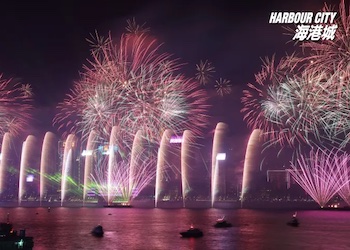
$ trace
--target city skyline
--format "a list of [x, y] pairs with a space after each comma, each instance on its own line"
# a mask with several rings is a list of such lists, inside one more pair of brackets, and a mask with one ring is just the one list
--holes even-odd
[[[17, 62], [17, 69], [28, 78], [15, 76], [13, 80], [23, 84], [18, 90], [22, 96], [33, 98], [33, 121], [21, 124], [22, 136], [32, 143], [35, 138], [41, 139], [47, 131], [53, 132], [63, 139], [77, 136], [83, 145], [94, 130], [100, 141], [109, 141], [109, 147], [118, 146], [121, 156], [131, 148], [133, 138], [140, 129], [146, 142], [158, 144], [165, 130], [170, 129], [175, 136], [189, 131], [195, 135], [196, 140], [204, 139], [201, 146], [211, 148], [210, 138], [215, 138], [216, 124], [227, 124], [226, 138], [231, 146], [224, 149], [232, 151], [233, 157], [228, 157], [230, 166], [236, 172], [243, 172], [243, 184], [245, 171], [289, 168], [291, 162], [315, 146], [345, 148], [348, 142], [348, 92], [347, 45], [343, 35], [348, 29], [347, 23], [340, 22], [349, 15], [341, 4], [336, 25], [330, 28], [339, 28], [335, 36], [327, 24], [321, 40], [313, 38], [319, 34], [312, 30], [309, 36], [303, 37], [302, 29], [310, 26], [279, 24], [270, 14], [285, 11], [286, 20], [296, 5], [270, 3], [256, 12], [249, 3], [235, 5], [230, 9], [224, 4], [214, 5], [209, 1], [197, 6], [193, 1], [187, 5], [172, 5], [182, 11], [168, 16], [162, 24], [160, 17], [164, 17], [153, 2], [137, 10], [129, 6], [125, 13], [112, 17], [100, 13], [93, 16], [104, 23], [93, 23], [98, 27], [84, 38], [84, 44], [77, 42], [81, 34], [62, 25], [72, 24], [76, 21], [91, 22], [91, 17], [82, 18], [89, 8], [83, 7], [71, 24], [71, 8], [75, 5], [45, 5], [38, 9], [33, 23], [21, 27], [30, 29], [30, 36], [23, 39], [23, 48], [15, 51], [13, 60], [4, 65], [4, 72], [13, 70], [11, 63]], [[241, 144], [247, 145], [248, 137], [252, 130], [263, 132], [258, 137], [263, 139], [262, 156], [259, 162], [250, 161], [248, 147], [236, 147]], [[70, 43], [76, 41], [74, 52], [85, 56], [84, 60], [72, 60], [70, 53], [64, 54], [64, 41]], [[301, 4], [311, 18], [313, 11], [321, 11], [323, 5]], [[13, 23], [14, 27], [32, 15], [21, 13]], [[211, 179], [214, 175], [216, 154], [212, 143]], [[54, 32], [65, 27], [66, 34], [73, 31], [75, 38], [60, 35]], [[62, 161], [62, 179], [66, 178], [67, 165]], [[254, 22], [245, 17], [244, 12], [257, 15]], [[107, 166], [109, 173], [114, 163], [112, 158]], [[53, 80], [44, 83], [45, 74]], [[35, 35], [42, 28], [44, 36]], [[71, 76], [64, 73], [75, 68]], [[26, 80], [37, 77], [33, 84]], [[300, 52], [302, 48], [310, 49], [305, 53]], [[50, 12], [48, 23], [43, 22]], [[18, 58], [27, 60], [18, 63]], [[299, 171], [294, 171], [297, 180]], [[169, 5], [163, 7], [170, 12]], [[112, 180], [108, 176], [108, 187]], [[150, 21], [143, 20], [147, 15]], [[123, 27], [121, 17], [125, 18]], [[37, 46], [43, 44], [40, 51]], [[50, 73], [57, 72], [57, 77]], [[337, 11], [337, 6], [331, 6]]]

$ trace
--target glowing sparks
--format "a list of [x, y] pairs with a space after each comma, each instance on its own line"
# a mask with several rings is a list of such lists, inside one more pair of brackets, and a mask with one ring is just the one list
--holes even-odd
[[168, 128], [178, 133], [188, 128], [196, 135], [200, 135], [207, 122], [207, 111], [208, 107], [206, 103], [207, 97], [206, 93], [195, 80], [186, 78], [183, 74], [179, 73], [180, 65], [167, 54], [159, 52], [160, 45], [152, 38], [142, 32], [137, 34], [131, 33], [122, 35], [118, 46], [110, 35], [102, 44], [92, 51], [92, 59], [89, 61], [90, 65], [85, 67], [85, 71], [80, 81], [76, 83], [72, 91], [58, 107], [61, 112], [55, 116], [54, 123], [59, 125], [59, 129], [68, 129], [69, 133], [79, 133], [86, 139], [90, 131], [95, 130], [99, 138], [108, 138], [109, 132], [113, 126], [117, 126], [119, 131], [119, 137], [130, 142], [138, 130], [142, 131], [145, 138], [150, 141], [159, 141], [162, 132]]
[[[349, 36], [350, 28], [350, 21], [349, 14], [347, 11], [344, 0], [341, 0], [337, 17], [334, 23], [338, 27], [333, 40], [313, 41], [308, 41], [301, 44], [302, 48], [310, 52], [307, 56], [306, 54], [304, 60], [307, 64], [308, 68], [317, 69], [321, 71], [335, 72], [340, 71], [347, 69], [350, 62], [349, 52], [350, 50], [350, 40]], [[326, 4], [323, 11], [332, 11]]]
[[32, 96], [31, 88], [29, 84], [22, 85], [13, 81], [12, 79], [9, 80], [3, 79], [2, 75], [0, 75], [0, 136], [3, 136], [7, 131], [14, 135], [18, 135], [25, 130], [28, 123], [31, 119], [31, 110], [33, 109], [31, 96]]
[[137, 24], [137, 23], [135, 19], [136, 18], [132, 18], [127, 20], [127, 25], [126, 30], [131, 33], [137, 34], [149, 32], [150, 30], [150, 28], [146, 27], [145, 26], [146, 23], [145, 23], [141, 25]]
[[220, 78], [220, 79], [216, 81], [215, 86], [216, 90], [218, 94], [218, 95], [223, 96], [230, 94], [232, 91], [232, 85], [230, 84], [230, 80]]
[[245, 106], [241, 111], [245, 114], [244, 118], [251, 129], [262, 129], [264, 138], [268, 141], [268, 145], [273, 145], [278, 144], [282, 146], [288, 145], [294, 147], [306, 144], [311, 146], [316, 145], [330, 145], [334, 146], [345, 147], [349, 140], [350, 125], [348, 117], [349, 109], [350, 92], [349, 71], [331, 74], [325, 71], [319, 71], [307, 68], [303, 71], [295, 71], [294, 62], [298, 60], [294, 57], [286, 57], [279, 64], [275, 65], [274, 60], [267, 61], [263, 67], [262, 71], [256, 74], [256, 84], [248, 84], [249, 89], [243, 92], [242, 102]]
[[[245, 114], [244, 118], [251, 129], [261, 129], [268, 145], [276, 145], [298, 147], [302, 145], [345, 148], [350, 140], [350, 121], [348, 115], [350, 111], [350, 91], [349, 44], [350, 19], [345, 7], [345, 1], [341, 1], [339, 9], [340, 17], [335, 20], [338, 29], [334, 40], [314, 41], [307, 41], [301, 45], [306, 52], [303, 57], [289, 56], [285, 57], [276, 65], [274, 58], [265, 61], [261, 72], [255, 75], [256, 84], [248, 84], [249, 89], [243, 92], [242, 102], [245, 106], [241, 111]], [[327, 5], [324, 10], [329, 10]]]
[[350, 157], [348, 154], [335, 151], [325, 151], [319, 149], [315, 151], [311, 151], [309, 157], [301, 155], [296, 161], [291, 163], [291, 167], [290, 172], [295, 181], [323, 208], [331, 198], [342, 188], [349, 183], [350, 172], [348, 170]]
[[196, 65], [197, 74], [196, 72], [196, 78], [201, 84], [205, 85], [209, 83], [211, 78], [212, 78], [212, 73], [216, 72], [215, 71], [215, 67], [211, 65], [213, 64], [207, 60], [203, 61], [205, 62], [202, 61], [201, 60], [199, 64]]
[[151, 157], [149, 158], [144, 157], [144, 150], [133, 157], [137, 164], [131, 166], [131, 156], [125, 158], [119, 161], [115, 160], [114, 163], [110, 164], [111, 168], [107, 171], [108, 167], [104, 164], [97, 166], [91, 175], [91, 186], [96, 189], [99, 196], [103, 197], [108, 204], [111, 204], [115, 201], [131, 202], [134, 198], [138, 196], [140, 192], [154, 180], [156, 174], [155, 167], [155, 159]]
[[24, 94], [22, 94], [24, 98], [28, 98], [33, 96], [33, 94], [32, 89], [30, 84], [22, 84], [21, 87], [22, 93]]

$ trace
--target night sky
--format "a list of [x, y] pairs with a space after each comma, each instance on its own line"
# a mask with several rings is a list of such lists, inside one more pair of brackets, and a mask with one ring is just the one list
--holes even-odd
[[[126, 20], [134, 17], [139, 24], [145, 23], [151, 30], [151, 34], [164, 44], [163, 49], [186, 63], [183, 72], [189, 77], [195, 77], [195, 66], [199, 61], [208, 59], [216, 68], [214, 79], [224, 78], [230, 80], [233, 86], [232, 94], [223, 98], [215, 97], [211, 99], [213, 106], [213, 124], [219, 121], [228, 122], [234, 131], [247, 131], [246, 126], [242, 119], [240, 99], [242, 94], [242, 90], [248, 82], [254, 81], [254, 74], [261, 69], [261, 58], [275, 54], [278, 58], [299, 48], [291, 42], [291, 37], [284, 35], [283, 25], [268, 23], [271, 11], [319, 11], [325, 2], [321, 0], [261, 1], [210, 1], [206, 0], [170, 1], [153, 1], [22, 1], [9, 1], [1, 4], [0, 25], [2, 33], [0, 41], [0, 70], [6, 78], [15, 78], [32, 85], [36, 108], [36, 120], [34, 126], [43, 133], [49, 130], [55, 132], [51, 125], [51, 121], [55, 106], [61, 101], [72, 86], [73, 82], [79, 79], [79, 73], [89, 56], [89, 45], [86, 39], [96, 30], [102, 35], [106, 35], [110, 30], [114, 37], [119, 37], [125, 30]], [[331, 0], [326, 2], [338, 7], [339, 1]]]

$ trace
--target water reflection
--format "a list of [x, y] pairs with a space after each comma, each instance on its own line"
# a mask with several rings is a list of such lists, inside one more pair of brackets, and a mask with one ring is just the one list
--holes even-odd
[[[0, 208], [0, 212], [6, 220], [6, 214], [10, 212], [10, 218], [15, 228], [26, 228], [26, 235], [34, 237], [35, 250], [58, 249], [131, 249], [174, 249], [178, 250], [187, 249], [272, 249], [325, 249], [331, 245], [331, 249], [350, 249], [350, 240], [348, 236], [350, 229], [350, 213], [346, 211], [342, 212], [326, 211], [298, 211], [298, 217], [301, 223], [299, 228], [288, 227], [286, 223], [294, 211], [261, 211], [240, 209], [236, 210], [206, 209], [143, 209], [133, 208], [129, 209], [107, 208], [51, 208], [51, 212], [44, 208]], [[203, 237], [194, 239], [181, 238], [180, 231], [187, 230], [190, 224], [199, 228], [205, 233]], [[226, 228], [213, 228], [216, 219], [223, 216], [232, 223], [234, 227]], [[90, 233], [92, 228], [98, 224], [102, 225], [105, 232], [104, 237], [100, 238], [92, 237]]]

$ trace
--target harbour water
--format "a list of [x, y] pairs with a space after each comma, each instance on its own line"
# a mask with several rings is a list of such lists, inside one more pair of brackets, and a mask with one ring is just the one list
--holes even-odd
[[[5, 220], [8, 213], [15, 229], [26, 229], [26, 235], [34, 237], [34, 250], [65, 249], [65, 250], [92, 249], [135, 249], [139, 250], [158, 249], [162, 250], [167, 249], [185, 250], [190, 249], [226, 249], [253, 250], [260, 249], [272, 250], [305, 249], [312, 250], [333, 249], [350, 249], [350, 211], [302, 210], [298, 211], [297, 215], [301, 224], [297, 228], [285, 225], [295, 211], [289, 210], [212, 209], [174, 209], [146, 208], [93, 208], [81, 207], [77, 208], [55, 207], [49, 210], [45, 207], [33, 208], [18, 207], [14, 208], [0, 208], [0, 219]], [[180, 232], [188, 229], [191, 224], [202, 229], [204, 237], [195, 239], [181, 238]], [[213, 228], [214, 221], [223, 216], [234, 225], [230, 228]], [[103, 225], [105, 232], [104, 237], [100, 238], [93, 237], [90, 233], [93, 227], [99, 224]]]

